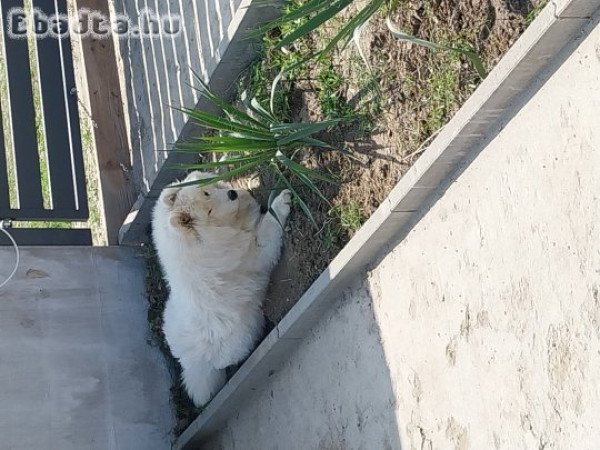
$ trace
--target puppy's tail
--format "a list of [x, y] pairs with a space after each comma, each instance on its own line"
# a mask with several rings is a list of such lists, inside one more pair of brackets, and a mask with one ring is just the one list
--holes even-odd
[[215, 369], [209, 362], [203, 360], [189, 361], [180, 360], [183, 370], [183, 380], [187, 391], [196, 406], [200, 407], [205, 405], [221, 388], [225, 383], [226, 379], [226, 375], [224, 370]]

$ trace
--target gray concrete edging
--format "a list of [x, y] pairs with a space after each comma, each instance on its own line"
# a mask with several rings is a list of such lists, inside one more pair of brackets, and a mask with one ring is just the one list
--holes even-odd
[[404, 238], [485, 146], [521, 108], [572, 52], [585, 34], [589, 24], [595, 20], [600, 6], [600, 0], [554, 0], [545, 8], [433, 142], [411, 169], [406, 173], [379, 208], [273, 331], [265, 339], [231, 379], [175, 444], [176, 449], [198, 448], [207, 437], [211, 435], [251, 392], [261, 388], [272, 373], [277, 370], [316, 321], [357, 275], [377, 265], [383, 255]]

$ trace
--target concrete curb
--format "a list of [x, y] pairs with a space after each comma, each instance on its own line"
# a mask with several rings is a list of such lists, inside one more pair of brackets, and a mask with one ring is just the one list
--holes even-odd
[[211, 435], [252, 391], [260, 389], [271, 374], [284, 362], [299, 340], [303, 338], [322, 314], [359, 274], [377, 265], [389, 250], [399, 243], [481, 151], [574, 50], [589, 30], [589, 24], [598, 20], [599, 0], [554, 0], [541, 13], [439, 135], [416, 163], [404, 176], [379, 208], [273, 331], [266, 338], [190, 427], [184, 432], [175, 445], [176, 450], [198, 448], [207, 437]]

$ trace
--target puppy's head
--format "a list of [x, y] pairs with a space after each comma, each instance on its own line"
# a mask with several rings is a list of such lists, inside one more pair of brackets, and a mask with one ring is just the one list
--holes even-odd
[[[171, 226], [179, 229], [193, 231], [200, 235], [202, 228], [228, 228], [236, 230], [247, 230], [254, 226], [260, 215], [260, 206], [247, 190], [233, 190], [230, 184], [223, 182], [218, 182], [212, 185], [204, 186], [195, 185], [180, 187], [169, 187], [164, 190], [159, 200], [167, 210]], [[196, 171], [189, 174], [180, 184], [213, 177], [215, 175]]]

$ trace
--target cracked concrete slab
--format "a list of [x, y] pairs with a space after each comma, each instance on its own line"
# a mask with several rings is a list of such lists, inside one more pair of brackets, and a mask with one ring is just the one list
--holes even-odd
[[[135, 450], [165, 449], [170, 447], [173, 422], [169, 396], [171, 378], [162, 355], [157, 347], [152, 346], [148, 327], [144, 262], [132, 249], [120, 248], [22, 248], [20, 269], [15, 277], [0, 293], [0, 448], [15, 450], [44, 449]], [[0, 279], [4, 280], [7, 268], [12, 269], [14, 255], [11, 248], [0, 248]]]

